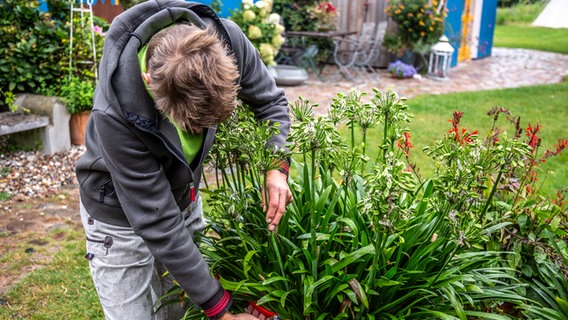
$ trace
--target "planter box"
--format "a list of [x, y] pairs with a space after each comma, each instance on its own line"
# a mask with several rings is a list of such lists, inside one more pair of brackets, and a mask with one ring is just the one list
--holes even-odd
[[293, 66], [285, 65], [279, 65], [275, 66], [269, 66], [268, 69], [271, 74], [274, 78], [277, 85], [288, 86], [295, 86], [303, 84], [308, 78], [308, 75], [305, 69]]

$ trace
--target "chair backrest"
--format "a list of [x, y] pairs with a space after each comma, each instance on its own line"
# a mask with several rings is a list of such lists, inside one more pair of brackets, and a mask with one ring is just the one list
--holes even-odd
[[374, 29], [370, 30], [370, 35], [365, 41], [362, 46], [358, 47], [361, 53], [359, 58], [357, 64], [368, 64], [379, 55], [380, 48], [382, 44], [386, 31], [388, 22], [384, 21], [375, 26], [374, 22], [373, 25]]
[[375, 33], [376, 25], [374, 22], [366, 22], [362, 24], [357, 40], [357, 51], [368, 51], [372, 45], [375, 37]]

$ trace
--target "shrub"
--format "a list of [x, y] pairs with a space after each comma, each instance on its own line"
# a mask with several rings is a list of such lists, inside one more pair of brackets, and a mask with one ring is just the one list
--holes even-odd
[[400, 37], [400, 40], [404, 49], [412, 51], [424, 51], [423, 47], [428, 47], [437, 42], [440, 37], [443, 33], [444, 23], [444, 19], [446, 16], [446, 10], [435, 0], [430, 3], [425, 0], [392, 0], [385, 10], [387, 14], [397, 25], [396, 36]]
[[[412, 117], [404, 100], [391, 91], [381, 92], [375, 88], [371, 97], [355, 90], [335, 97], [327, 116], [315, 116], [310, 101], [300, 99], [292, 107], [293, 126], [289, 139], [295, 169], [289, 181], [294, 198], [276, 232], [268, 232], [259, 203], [264, 174], [274, 159], [263, 147], [273, 129], [257, 124], [251, 114], [243, 111], [219, 128], [219, 141], [212, 151], [210, 161], [217, 169], [217, 187], [202, 191], [209, 195], [210, 227], [200, 248], [224, 287], [233, 292], [237, 304], [245, 305], [251, 300], [277, 313], [285, 319], [331, 319], [348, 318], [403, 319], [480, 318], [503, 319], [537, 313], [548, 320], [563, 313], [567, 275], [550, 280], [550, 275], [564, 270], [568, 256], [566, 246], [568, 212], [563, 204], [537, 196], [532, 172], [540, 162], [533, 153], [538, 141], [534, 126], [529, 126], [526, 141], [517, 119], [500, 107], [488, 112], [494, 122], [493, 128], [484, 139], [459, 124], [463, 113], [456, 111], [450, 121], [448, 133], [426, 150], [441, 165], [430, 178], [423, 178], [411, 160], [412, 144], [407, 124]], [[499, 126], [497, 121], [505, 117], [514, 126], [511, 135]], [[560, 140], [556, 148], [545, 154], [553, 156], [568, 146], [567, 140]], [[381, 132], [380, 141], [366, 141], [369, 130]], [[378, 154], [366, 154], [368, 142], [380, 145]], [[186, 319], [202, 318], [199, 310], [189, 310]], [[345, 127], [345, 140], [338, 127]]]
[[[62, 57], [63, 48], [62, 41], [66, 35], [65, 31], [56, 21], [52, 20], [49, 13], [43, 13], [39, 10], [37, 1], [11, 0], [0, 1], [0, 52], [0, 91], [4, 94], [8, 92], [17, 93], [26, 92], [35, 93], [44, 85], [58, 83], [60, 76], [58, 64]], [[0, 100], [0, 105], [3, 105], [4, 96]]]
[[[86, 14], [81, 19], [79, 14], [74, 15], [74, 49], [73, 54], [74, 62], [70, 64], [69, 39], [69, 1], [48, 0], [49, 12], [44, 13], [39, 10], [37, 1], [8, 0], [0, 2], [0, 61], [0, 107], [5, 108], [13, 94], [22, 92], [57, 96], [69, 94], [68, 90], [62, 92], [64, 81], [69, 85], [69, 74], [82, 78], [87, 82], [95, 82], [95, 65], [82, 62], [92, 60], [91, 35]], [[108, 23], [100, 18], [94, 16], [95, 24], [99, 26], [100, 32], [95, 34], [95, 45], [97, 49], [97, 61], [101, 60], [104, 30], [108, 27]], [[72, 97], [66, 97], [68, 102]]]
[[95, 80], [88, 77], [83, 78], [75, 76], [70, 76], [62, 82], [60, 95], [66, 104], [66, 108], [70, 114], [75, 114], [92, 109], [95, 86]]

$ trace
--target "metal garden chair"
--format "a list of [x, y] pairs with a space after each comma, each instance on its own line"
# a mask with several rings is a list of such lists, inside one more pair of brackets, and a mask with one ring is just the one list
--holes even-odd
[[[383, 38], [386, 31], [386, 23], [381, 23], [377, 26], [374, 22], [362, 24], [361, 32], [357, 36], [338, 39], [334, 39], [335, 43], [335, 49], [333, 55], [335, 64], [339, 67], [336, 75], [342, 75], [343, 77], [355, 82], [369, 80], [374, 80], [378, 79], [378, 75], [374, 70], [372, 63], [379, 53]], [[375, 79], [369, 77], [368, 70], [372, 73]]]

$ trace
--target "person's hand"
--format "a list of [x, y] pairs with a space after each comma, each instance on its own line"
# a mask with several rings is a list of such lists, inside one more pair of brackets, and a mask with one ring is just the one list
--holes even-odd
[[[293, 197], [287, 182], [287, 175], [277, 170], [271, 170], [267, 172], [266, 179], [266, 190], [262, 189], [262, 201], [261, 205], [266, 213], [266, 221], [268, 224], [268, 229], [272, 231], [276, 229], [285, 210], [286, 205], [292, 202]], [[268, 202], [265, 198], [265, 193], [268, 197]]]
[[[217, 319], [222, 320], [259, 320], [259, 318], [256, 317], [248, 313], [231, 314], [230, 312], [227, 312]], [[264, 320], [262, 319], [260, 319], [260, 320]]]

